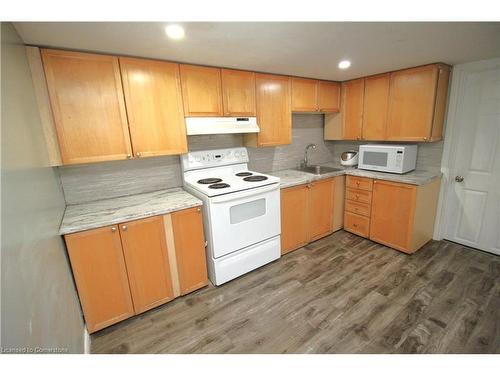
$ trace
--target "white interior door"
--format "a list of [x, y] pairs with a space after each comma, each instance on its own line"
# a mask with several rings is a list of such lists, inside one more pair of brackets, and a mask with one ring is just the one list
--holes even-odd
[[474, 63], [459, 65], [454, 68], [455, 87], [452, 87], [452, 93], [448, 124], [451, 128], [450, 141], [448, 184], [445, 197], [446, 201], [444, 215], [444, 238], [472, 247], [498, 254], [500, 255], [500, 58]]

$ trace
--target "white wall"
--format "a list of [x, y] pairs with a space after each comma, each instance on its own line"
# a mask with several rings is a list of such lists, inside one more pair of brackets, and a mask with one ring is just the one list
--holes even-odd
[[21, 40], [10, 23], [2, 23], [1, 30], [1, 163], [1, 344], [4, 351], [13, 349], [33, 351], [37, 348], [56, 348], [72, 353], [82, 353], [84, 349], [84, 327], [80, 308], [62, 239], [57, 233], [65, 206], [64, 198], [56, 170], [48, 166], [48, 159], [25, 50]]

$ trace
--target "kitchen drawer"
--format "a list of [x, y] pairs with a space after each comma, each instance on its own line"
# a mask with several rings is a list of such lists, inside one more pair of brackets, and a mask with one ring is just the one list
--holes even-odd
[[357, 189], [372, 191], [373, 183], [373, 179], [369, 178], [360, 177], [354, 176], [347, 176], [346, 183], [347, 187]]
[[359, 215], [346, 211], [344, 218], [344, 229], [355, 234], [365, 237], [368, 237], [369, 233], [370, 219], [367, 217]]
[[345, 211], [351, 212], [360, 215], [369, 217], [370, 215], [371, 207], [370, 205], [365, 203], [361, 203], [349, 200], [346, 200], [345, 205]]
[[371, 204], [371, 200], [372, 194], [370, 191], [356, 189], [348, 188], [346, 190], [346, 199], [353, 201], [358, 202], [369, 204]]

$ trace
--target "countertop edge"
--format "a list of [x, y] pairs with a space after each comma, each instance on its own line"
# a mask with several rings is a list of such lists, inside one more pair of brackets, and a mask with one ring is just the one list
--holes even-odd
[[[429, 172], [431, 175], [427, 178], [421, 178], [421, 181], [412, 181], [404, 178], [405, 175], [397, 175], [389, 174], [382, 176], [373, 176], [372, 171], [368, 171], [350, 170], [337, 171], [320, 175], [315, 175], [307, 172], [303, 172], [292, 169], [286, 169], [284, 170], [270, 172], [271, 175], [281, 173], [291, 172], [296, 173], [303, 173], [303, 176], [299, 177], [294, 181], [283, 183], [283, 180], [280, 184], [280, 189], [285, 189], [317, 181], [340, 176], [345, 176], [349, 175], [375, 179], [388, 181], [402, 183], [419, 186], [427, 184], [433, 181], [434, 179], [443, 177], [441, 172], [432, 173], [434, 172]], [[384, 173], [382, 172], [374, 172], [376, 173]]]
[[[185, 190], [181, 189], [185, 194], [189, 195], [189, 201], [180, 203], [166, 203], [165, 206], [156, 209], [146, 208], [143, 211], [139, 206], [136, 211], [131, 213], [129, 212], [125, 214], [110, 218], [112, 215], [103, 213], [102, 220], [95, 220], [95, 217], [87, 223], [74, 223], [65, 224], [65, 221], [67, 210], [71, 205], [66, 206], [57, 235], [63, 236], [66, 235], [104, 227], [155, 216], [165, 215], [174, 212], [201, 206], [204, 205], [202, 201]], [[99, 215], [98, 209], [95, 215]]]

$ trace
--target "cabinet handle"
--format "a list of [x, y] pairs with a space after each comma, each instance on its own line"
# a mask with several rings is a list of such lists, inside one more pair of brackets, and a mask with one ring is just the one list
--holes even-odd
[[111, 227], [111, 232], [116, 232], [117, 228], [115, 227]]
[[131, 154], [127, 154], [126, 156], [128, 159], [132, 158], [132, 155]]
[[197, 208], [197, 212], [201, 212], [201, 208]]
[[354, 196], [357, 198], [355, 199], [359, 199], [359, 195]]
[[127, 231], [128, 227], [125, 225], [123, 225], [122, 228], [123, 231]]
[[423, 140], [426, 141], [427, 141], [428, 138], [427, 137], [423, 137]]
[[357, 224], [353, 224], [354, 228], [355, 227], [359, 226]]
[[137, 157], [141, 157], [141, 152], [137, 152], [136, 155]]

